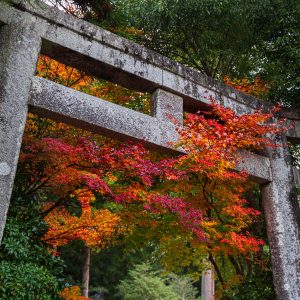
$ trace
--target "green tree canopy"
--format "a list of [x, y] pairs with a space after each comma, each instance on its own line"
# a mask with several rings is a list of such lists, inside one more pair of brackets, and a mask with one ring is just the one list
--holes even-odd
[[250, 68], [247, 58], [252, 47], [261, 37], [259, 34], [259, 23], [262, 13], [256, 0], [250, 6], [247, 1], [235, 0], [227, 0], [223, 1], [213, 0], [192, 0], [184, 1], [172, 0], [150, 1], [146, 0], [142, 1], [128, 0], [116, 7], [122, 11], [128, 25], [144, 30], [145, 34], [143, 43], [161, 53], [199, 70], [206, 75], [214, 77], [220, 77], [226, 74], [236, 74], [241, 73]]
[[[269, 82], [270, 92], [267, 98], [271, 101], [296, 106], [300, 106], [300, 2], [296, 0], [255, 0], [251, 1], [235, 0], [188, 0], [184, 1], [174, 0], [161, 0], [157, 1], [147, 0], [112, 0], [106, 2], [105, 6], [97, 5], [92, 1], [85, 1], [84, 10], [90, 9], [86, 17], [95, 21], [95, 16], [99, 15], [103, 16], [99, 24], [133, 39], [149, 48], [189, 66], [197, 69], [204, 74], [222, 80], [224, 75], [239, 78], [252, 78], [258, 76]], [[124, 28], [132, 27], [141, 30], [143, 34], [129, 34]], [[105, 14], [105, 7], [110, 7], [109, 14]], [[74, 1], [81, 5], [81, 0]]]

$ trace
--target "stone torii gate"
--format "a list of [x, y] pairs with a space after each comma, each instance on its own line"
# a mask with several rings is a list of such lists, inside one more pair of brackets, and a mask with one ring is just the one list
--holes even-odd
[[[183, 111], [196, 111], [206, 106], [209, 102], [208, 98], [212, 97], [225, 106], [231, 108], [239, 114], [251, 112], [258, 108], [271, 109], [271, 105], [258, 100], [217, 82], [197, 72], [100, 28], [61, 12], [42, 3], [27, 4], [17, 0], [13, 0], [13, 4], [9, 5], [5, 2], [0, 2], [0, 241], [4, 228], [28, 109], [33, 113], [122, 140], [130, 139], [143, 142], [147, 147], [169, 151], [168, 142], [177, 139], [175, 128], [166, 115], [171, 114], [182, 122]], [[266, 149], [266, 156], [247, 153], [247, 160], [238, 167], [250, 173], [252, 179], [260, 183], [271, 251], [275, 287], [278, 300], [300, 300], [300, 240], [299, 235], [300, 215], [296, 192], [298, 174], [293, 171], [288, 150], [285, 146], [287, 139], [298, 143], [300, 136], [300, 111], [284, 110], [281, 115], [296, 123], [295, 127], [281, 138], [283, 147], [275, 150]], [[147, 115], [128, 109], [34, 76], [39, 53], [45, 54], [63, 63], [138, 91], [146, 91], [152, 93], [152, 116]]]

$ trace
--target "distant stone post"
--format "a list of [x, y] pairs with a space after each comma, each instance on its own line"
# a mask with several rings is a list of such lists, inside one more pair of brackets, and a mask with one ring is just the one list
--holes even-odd
[[214, 271], [211, 265], [211, 268], [207, 270], [202, 271], [201, 282], [201, 298], [204, 300], [214, 300], [215, 298], [215, 286]]

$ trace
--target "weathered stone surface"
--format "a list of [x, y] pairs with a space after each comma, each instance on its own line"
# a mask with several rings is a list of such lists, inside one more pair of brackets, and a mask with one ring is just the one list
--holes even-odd
[[300, 214], [296, 191], [289, 153], [287, 148], [282, 147], [274, 150], [269, 150], [272, 175], [272, 182], [262, 186], [261, 190], [262, 192], [264, 212], [266, 217], [268, 237], [270, 245], [272, 257], [272, 268], [276, 292], [278, 300], [296, 299], [300, 299], [300, 220]]
[[5, 25], [0, 28], [0, 142], [0, 236], [1, 241], [14, 180], [15, 173], [18, 160], [22, 137], [27, 114], [27, 105], [31, 81], [31, 77], [33, 76], [40, 47], [41, 42], [30, 26], [17, 26]]
[[[211, 96], [226, 106], [231, 107], [239, 113], [248, 112], [258, 108], [270, 109], [271, 105], [244, 94], [203, 75], [196, 71], [183, 66], [139, 45], [117, 36], [112, 33], [63, 13], [44, 4], [38, 5], [24, 4], [14, 7], [9, 7], [2, 4], [4, 8], [0, 12], [0, 21], [7, 23], [12, 23], [17, 19], [31, 19], [33, 14], [38, 17], [37, 23], [40, 33], [43, 37], [43, 52], [58, 59], [63, 62], [134, 89], [152, 92], [159, 87], [184, 97], [184, 107], [189, 110], [197, 110], [208, 103]], [[22, 1], [13, 0], [17, 3], [22, 3]]]
[[[135, 111], [83, 93], [67, 87], [57, 84], [45, 79], [34, 77], [32, 83], [31, 97], [29, 101], [30, 107], [30, 111], [49, 118], [66, 123], [88, 130], [122, 140], [126, 140], [130, 139], [144, 143], [148, 147], [163, 151], [171, 151], [170, 142], [174, 142], [178, 137], [176, 127], [166, 114], [170, 113], [176, 117], [182, 116], [182, 112], [176, 113], [175, 109], [180, 109], [181, 98], [161, 90], [154, 94], [156, 113], [155, 117], [149, 116]], [[248, 172], [253, 180], [259, 183], [265, 183], [271, 181], [270, 166], [269, 158], [244, 151], [242, 155], [245, 159], [240, 162], [239, 170], [243, 169]], [[168, 106], [169, 99], [176, 99], [178, 102]]]
[[288, 122], [292, 127], [290, 128], [286, 134], [289, 138], [289, 140], [295, 144], [300, 144], [300, 116], [298, 120], [293, 119], [289, 119]]
[[159, 120], [169, 121], [173, 119], [178, 126], [183, 124], [183, 99], [178, 96], [165, 91], [161, 89], [157, 89], [152, 95], [151, 100], [151, 112], [153, 116]]
[[1, 162], [0, 165], [0, 176], [6, 176], [10, 174], [11, 172], [11, 167], [5, 162]]
[[261, 184], [266, 183], [272, 181], [272, 175], [270, 167], [270, 161], [268, 157], [245, 151], [240, 151], [239, 154], [239, 160], [238, 158], [239, 163], [237, 167], [238, 172], [239, 171], [243, 170], [250, 174], [250, 179], [256, 182]]
[[297, 188], [300, 188], [300, 169], [294, 167], [293, 169], [294, 181]]
[[178, 135], [175, 129], [175, 126], [169, 119], [161, 120], [109, 102], [60, 85], [44, 79], [35, 77], [32, 82], [32, 87], [30, 103], [32, 112], [85, 129], [122, 140], [127, 140], [129, 139], [141, 142], [152, 148], [170, 148], [168, 143], [176, 141]]

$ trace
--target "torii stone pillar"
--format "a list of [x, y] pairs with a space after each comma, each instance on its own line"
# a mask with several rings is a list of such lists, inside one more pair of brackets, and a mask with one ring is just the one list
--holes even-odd
[[7, 211], [9, 206], [10, 200], [19, 154], [28, 108], [28, 102], [32, 76], [34, 75], [37, 60], [40, 49], [41, 39], [29, 26], [20, 26], [14, 25], [3, 25], [0, 29], [0, 125], [0, 219], [0, 242], [1, 240], [5, 224]]
[[299, 208], [290, 154], [287, 145], [286, 137], [277, 137], [283, 146], [275, 149], [268, 149], [268, 153], [270, 158], [270, 166], [273, 178], [272, 182], [261, 186], [263, 205], [267, 226], [267, 232], [271, 250], [272, 268], [275, 288], [278, 299], [300, 300], [300, 235], [299, 228], [300, 224], [299, 213]]

